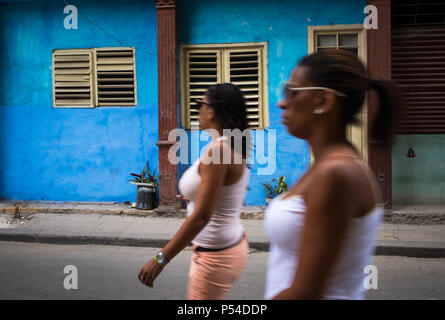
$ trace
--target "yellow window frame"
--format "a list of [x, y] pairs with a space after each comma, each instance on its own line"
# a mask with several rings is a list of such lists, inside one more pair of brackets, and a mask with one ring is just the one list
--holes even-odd
[[[348, 25], [308, 26], [307, 30], [308, 34], [308, 55], [317, 51], [317, 35], [329, 35], [336, 34], [336, 45], [338, 49], [338, 34], [357, 34], [358, 42], [358, 58], [364, 63], [365, 67], [367, 63], [366, 38], [366, 31], [364, 28], [363, 24], [352, 24]], [[366, 98], [365, 103], [362, 109], [358, 115], [358, 118], [360, 122], [358, 125], [349, 125], [347, 128], [347, 138], [357, 149], [360, 153], [363, 159], [367, 161], [368, 159], [367, 144], [367, 125], [368, 123]], [[311, 150], [311, 164], [314, 160], [313, 154]]]
[[259, 81], [258, 86], [258, 116], [259, 122], [257, 126], [250, 129], [265, 129], [269, 124], [268, 110], [267, 77], [267, 42], [252, 42], [250, 43], [235, 43], [213, 44], [204, 44], [180, 45], [180, 79], [181, 101], [181, 125], [187, 129], [191, 129], [190, 106], [189, 80], [187, 76], [189, 73], [189, 53], [198, 53], [217, 52], [217, 83], [230, 82], [230, 52], [252, 51], [257, 50], [259, 62], [258, 77]]

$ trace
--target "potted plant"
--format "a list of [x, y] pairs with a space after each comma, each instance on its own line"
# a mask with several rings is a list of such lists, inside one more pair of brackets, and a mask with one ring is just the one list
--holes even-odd
[[266, 205], [268, 205], [271, 199], [282, 193], [287, 191], [288, 187], [287, 183], [284, 182], [285, 178], [284, 176], [280, 176], [278, 180], [274, 177], [270, 182], [264, 183], [261, 184], [264, 186], [264, 191], [266, 195]]
[[160, 176], [155, 176], [156, 168], [155, 168], [152, 174], [150, 172], [148, 160], [140, 174], [132, 173], [129, 174], [134, 177], [132, 180], [129, 180], [131, 184], [137, 185], [137, 193], [136, 208], [140, 209], [149, 210], [153, 210], [156, 206], [156, 193], [158, 184], [157, 181]]

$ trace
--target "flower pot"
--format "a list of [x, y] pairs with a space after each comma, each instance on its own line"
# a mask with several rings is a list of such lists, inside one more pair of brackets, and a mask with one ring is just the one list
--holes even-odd
[[133, 183], [138, 186], [137, 187], [137, 191], [136, 208], [144, 210], [151, 210], [155, 209], [156, 205], [156, 186], [151, 184], [141, 183]]

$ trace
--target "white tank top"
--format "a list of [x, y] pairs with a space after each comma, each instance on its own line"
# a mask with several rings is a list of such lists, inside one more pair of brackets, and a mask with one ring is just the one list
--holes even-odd
[[[297, 269], [300, 245], [304, 224], [306, 208], [304, 200], [301, 196], [291, 196], [283, 200], [281, 195], [272, 200], [266, 210], [264, 222], [265, 228], [270, 240], [269, 258], [266, 278], [265, 299], [270, 299], [291, 286]], [[352, 219], [344, 245], [325, 292], [324, 299], [343, 299], [352, 300], [363, 299], [365, 290], [363, 282], [367, 274], [364, 274], [364, 268], [371, 263], [377, 232], [383, 216], [384, 208], [377, 205], [372, 212], [363, 217]]]
[[[240, 179], [235, 183], [227, 186], [223, 186], [222, 191], [214, 212], [209, 222], [199, 234], [194, 239], [192, 243], [206, 248], [215, 249], [226, 248], [236, 243], [242, 238], [244, 231], [240, 218], [241, 210], [247, 189], [250, 172], [246, 166]], [[199, 167], [200, 159], [197, 159], [183, 174], [179, 182], [179, 188], [182, 195], [190, 200], [187, 206], [187, 216], [190, 216], [194, 210], [194, 203], [201, 180], [198, 169]], [[216, 139], [216, 141], [223, 140], [227, 140], [227, 137], [223, 136]]]

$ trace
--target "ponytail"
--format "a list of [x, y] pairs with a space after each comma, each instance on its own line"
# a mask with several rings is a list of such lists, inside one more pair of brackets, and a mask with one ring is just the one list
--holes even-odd
[[342, 119], [346, 125], [357, 123], [356, 115], [360, 112], [365, 100], [367, 90], [375, 90], [378, 96], [378, 106], [376, 114], [370, 122], [370, 128], [369, 143], [392, 143], [392, 138], [398, 128], [398, 122], [401, 112], [403, 103], [401, 94], [398, 88], [393, 82], [389, 81], [368, 79], [366, 76], [366, 68], [354, 53], [344, 50], [330, 49], [326, 49], [312, 54], [305, 57], [300, 61], [299, 65], [308, 67], [309, 71], [306, 76], [309, 81], [316, 86], [331, 88], [346, 95], [339, 100], [342, 108]]
[[403, 99], [399, 89], [392, 81], [368, 79], [368, 90], [375, 90], [378, 96], [378, 104], [376, 116], [370, 124], [370, 135], [368, 142], [372, 144], [392, 144], [393, 142], [392, 138], [397, 131], [403, 104]]

